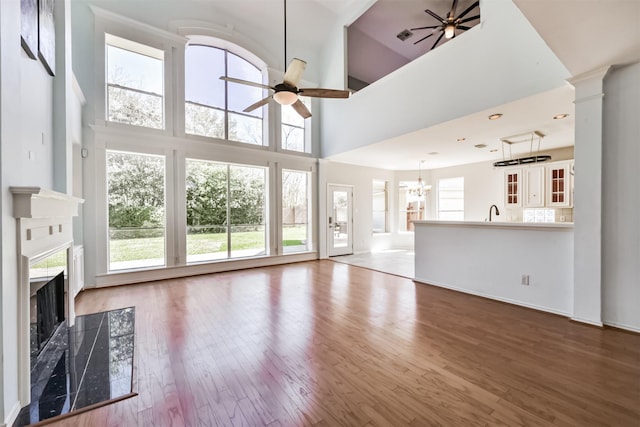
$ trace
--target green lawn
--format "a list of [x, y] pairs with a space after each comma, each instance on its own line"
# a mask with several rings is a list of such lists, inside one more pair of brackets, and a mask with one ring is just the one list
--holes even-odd
[[[110, 241], [111, 262], [131, 261], [147, 259], [164, 258], [164, 239], [160, 236], [150, 238], [120, 239]], [[222, 252], [227, 252], [227, 233], [211, 233], [207, 234], [187, 234], [187, 251], [189, 255], [195, 255]], [[265, 233], [261, 231], [231, 233], [232, 250], [258, 249], [265, 247]], [[306, 239], [306, 226], [296, 226], [294, 227], [287, 227], [283, 229], [283, 246], [301, 246]]]

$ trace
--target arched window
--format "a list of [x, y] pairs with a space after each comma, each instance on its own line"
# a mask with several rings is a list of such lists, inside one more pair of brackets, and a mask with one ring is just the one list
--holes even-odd
[[247, 113], [243, 112], [246, 107], [266, 96], [263, 89], [246, 85], [220, 80], [221, 75], [259, 83], [263, 82], [261, 70], [246, 59], [226, 49], [200, 44], [191, 44], [186, 47], [185, 58], [185, 132], [189, 134], [223, 139], [256, 145], [264, 145], [263, 130], [263, 106]]

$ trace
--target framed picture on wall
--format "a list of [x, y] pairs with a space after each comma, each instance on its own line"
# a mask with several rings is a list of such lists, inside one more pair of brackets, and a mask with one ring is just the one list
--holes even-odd
[[53, 11], [54, 13], [54, 0], [39, 0], [39, 18], [38, 47], [39, 57], [48, 73], [53, 77], [55, 74], [55, 27]]
[[37, 59], [38, 43], [38, 0], [21, 0], [21, 45], [29, 57], [33, 59]]

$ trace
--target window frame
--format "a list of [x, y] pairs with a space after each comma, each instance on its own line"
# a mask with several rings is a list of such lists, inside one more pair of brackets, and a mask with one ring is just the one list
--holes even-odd
[[[313, 214], [314, 210], [313, 195], [313, 175], [312, 170], [303, 170], [299, 168], [281, 167], [278, 169], [279, 193], [279, 204], [280, 208], [279, 225], [279, 236], [277, 245], [279, 249], [279, 253], [285, 255], [312, 252], [314, 247], [314, 233]], [[306, 195], [307, 207], [306, 205], [307, 220], [306, 224], [307, 228], [307, 239], [306, 248], [301, 251], [297, 251], [285, 252], [284, 247], [284, 217], [283, 213], [284, 207], [283, 199], [284, 197], [283, 185], [284, 181], [283, 176], [285, 172], [303, 173], [306, 174]]]
[[[442, 220], [463, 221], [465, 214], [464, 202], [465, 198], [464, 196], [465, 182], [464, 176], [458, 176], [456, 177], [442, 178], [438, 180], [437, 203], [437, 207], [438, 219]], [[454, 198], [447, 198], [447, 200], [462, 200], [462, 210], [443, 210], [441, 207], [441, 200], [445, 200], [441, 196], [442, 191], [443, 191], [441, 187], [443, 182], [453, 181], [456, 180], [462, 180], [461, 190], [458, 186], [457, 190], [462, 192], [462, 197]], [[456, 213], [461, 213], [462, 217], [458, 219], [442, 219], [441, 212]]]
[[[304, 155], [311, 156], [312, 152], [312, 146], [311, 131], [313, 124], [313, 116], [303, 120], [303, 126], [301, 127], [283, 121], [282, 108], [291, 108], [293, 107], [279, 105], [280, 111], [278, 146], [277, 150], [285, 153], [297, 155]], [[298, 129], [302, 129], [303, 133], [303, 151], [288, 149], [283, 146], [284, 142], [282, 135], [284, 126], [290, 126]], [[313, 98], [309, 97], [303, 97], [301, 98], [311, 113], [313, 113]]]
[[[389, 183], [387, 180], [373, 179], [372, 182], [372, 234], [384, 234], [390, 232], [389, 228]], [[376, 189], [375, 185], [377, 183], [383, 183], [385, 188], [381, 191], [384, 195], [384, 210], [376, 210], [375, 206]], [[374, 227], [374, 223], [373, 216], [377, 212], [384, 212], [384, 231], [376, 231]]]
[[[180, 112], [175, 110], [178, 104], [175, 99], [181, 95], [174, 87], [173, 82], [181, 78], [179, 71], [174, 70], [174, 65], [179, 58], [184, 56], [184, 49], [188, 39], [182, 36], [151, 26], [92, 5], [88, 6], [94, 14], [94, 42], [93, 46], [95, 71], [94, 88], [94, 122], [96, 126], [125, 130], [130, 132], [160, 135], [175, 135], [179, 126], [178, 116]], [[163, 71], [163, 98], [164, 128], [158, 129], [108, 121], [107, 98], [107, 34], [164, 52]]]
[[[270, 112], [272, 101], [262, 107], [262, 145], [248, 143], [229, 139], [229, 113], [236, 114], [247, 117], [256, 118], [255, 116], [239, 111], [233, 111], [228, 109], [228, 88], [229, 82], [225, 82], [224, 111], [217, 107], [203, 106], [209, 108], [213, 108], [223, 113], [224, 117], [224, 138], [219, 138], [202, 135], [187, 133], [186, 128], [186, 113], [185, 108], [187, 103], [186, 96], [185, 79], [182, 79], [183, 102], [181, 106], [182, 112], [182, 130], [185, 138], [206, 141], [218, 141], [226, 144], [237, 145], [254, 149], [268, 150], [271, 144], [270, 131]], [[185, 45], [184, 50], [184, 58], [182, 70], [183, 76], [186, 74], [186, 53], [189, 46], [202, 46], [224, 51], [224, 63], [225, 75], [228, 75], [228, 64], [227, 55], [230, 53], [246, 61], [260, 72], [262, 76], [262, 84], [268, 84], [268, 66], [254, 54], [247, 50], [237, 45], [226, 40], [211, 36], [195, 34], [186, 35], [188, 41]], [[268, 95], [266, 88], [263, 92], [263, 98]], [[201, 104], [193, 103], [197, 105]]]

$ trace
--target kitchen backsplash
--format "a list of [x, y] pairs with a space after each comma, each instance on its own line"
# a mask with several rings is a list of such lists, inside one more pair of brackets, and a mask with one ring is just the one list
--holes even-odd
[[502, 219], [511, 222], [573, 222], [573, 208], [508, 208], [505, 213], [506, 217]]

